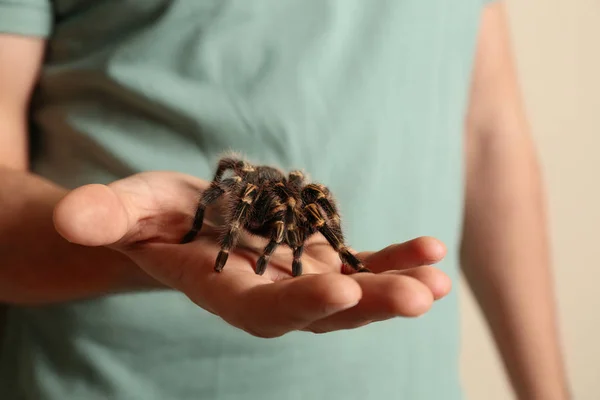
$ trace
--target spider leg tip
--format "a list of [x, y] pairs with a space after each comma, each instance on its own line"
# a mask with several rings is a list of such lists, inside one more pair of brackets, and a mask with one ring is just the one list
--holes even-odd
[[196, 235], [196, 232], [189, 232], [181, 239], [180, 244], [186, 244], [192, 242]]
[[255, 273], [258, 275], [262, 275], [265, 273], [267, 265], [267, 257], [263, 255], [257, 261], [255, 269]]

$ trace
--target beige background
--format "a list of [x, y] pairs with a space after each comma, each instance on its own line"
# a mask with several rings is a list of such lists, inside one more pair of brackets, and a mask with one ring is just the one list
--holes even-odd
[[[554, 272], [565, 355], [575, 400], [600, 400], [600, 119], [600, 0], [508, 0], [508, 8], [521, 83], [531, 124], [537, 141], [547, 188], [554, 250]], [[463, 354], [462, 371], [469, 400], [505, 400], [514, 398], [484, 323], [470, 294], [463, 285]]]

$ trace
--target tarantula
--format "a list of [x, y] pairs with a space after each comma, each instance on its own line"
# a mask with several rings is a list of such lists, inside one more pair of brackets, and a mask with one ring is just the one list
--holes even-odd
[[[269, 259], [277, 247], [283, 243], [293, 249], [292, 275], [297, 276], [302, 274], [301, 258], [306, 240], [316, 232], [320, 232], [338, 253], [341, 261], [359, 272], [370, 272], [351, 252], [345, 244], [336, 204], [329, 191], [324, 185], [313, 183], [305, 184], [305, 177], [301, 171], [291, 171], [287, 177], [278, 169], [268, 166], [256, 166], [236, 157], [225, 157], [220, 159], [214, 178], [209, 187], [201, 195], [191, 229], [183, 238], [181, 243], [191, 242], [202, 228], [205, 208], [225, 194], [229, 194], [229, 208], [226, 217], [226, 230], [220, 239], [221, 250], [216, 258], [214, 268], [218, 273], [224, 268], [230, 251], [237, 243], [242, 229], [269, 240], [256, 264], [255, 273], [261, 275], [265, 272]], [[225, 172], [230, 172], [232, 176], [224, 179]]]

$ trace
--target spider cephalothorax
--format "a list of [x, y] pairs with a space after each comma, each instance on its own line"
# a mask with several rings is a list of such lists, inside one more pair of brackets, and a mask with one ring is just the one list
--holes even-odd
[[[277, 247], [282, 244], [289, 246], [293, 251], [292, 276], [299, 276], [302, 272], [301, 258], [305, 241], [316, 232], [320, 232], [338, 253], [342, 262], [361, 272], [369, 271], [349, 250], [345, 243], [336, 204], [329, 191], [324, 185], [313, 183], [306, 184], [304, 176], [301, 171], [292, 171], [287, 176], [278, 169], [267, 166], [255, 166], [237, 157], [225, 157], [220, 160], [214, 178], [209, 187], [202, 193], [191, 229], [182, 240], [182, 244], [192, 241], [201, 229], [206, 207], [225, 194], [230, 194], [228, 212], [225, 216], [226, 229], [220, 240], [221, 249], [216, 259], [214, 269], [219, 272], [225, 266], [229, 252], [236, 244], [242, 229], [270, 240], [256, 264], [255, 273], [262, 275], [265, 271], [270, 257]], [[226, 172], [231, 172], [231, 177], [224, 178]]]

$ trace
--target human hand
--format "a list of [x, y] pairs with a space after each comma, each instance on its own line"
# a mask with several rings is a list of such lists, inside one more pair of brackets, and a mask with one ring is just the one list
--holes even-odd
[[196, 206], [199, 192], [207, 188], [209, 183], [188, 175], [172, 172], [144, 172], [106, 185], [92, 184], [72, 190], [57, 204], [54, 214], [55, 227], [62, 236], [71, 242], [87, 246], [106, 246], [124, 253], [147, 273], [162, 284], [182, 292], [199, 306], [220, 317], [230, 324], [258, 337], [277, 337], [294, 330], [302, 330], [320, 333], [353, 328], [396, 317], [414, 317], [427, 313], [434, 301], [448, 294], [451, 287], [450, 279], [441, 271], [429, 265], [440, 261], [445, 255], [445, 246], [435, 239], [426, 237], [391, 246], [376, 252], [365, 252], [356, 254], [373, 273], [354, 273], [344, 270], [338, 255], [319, 233], [308, 240], [302, 257], [304, 274], [298, 277], [291, 278], [291, 251], [285, 247], [274, 252], [264, 275], [257, 275], [253, 268], [264, 244], [246, 234], [232, 252], [222, 272], [218, 273], [212, 268], [219, 250], [218, 227], [222, 222], [218, 208], [213, 206], [207, 210], [203, 228], [195, 241], [185, 244], [179, 242], [189, 229]]

